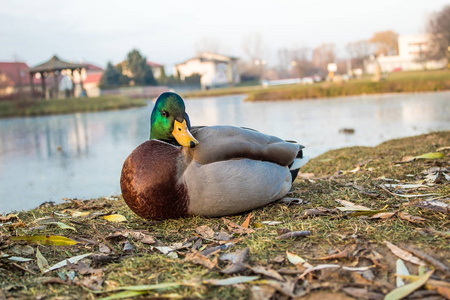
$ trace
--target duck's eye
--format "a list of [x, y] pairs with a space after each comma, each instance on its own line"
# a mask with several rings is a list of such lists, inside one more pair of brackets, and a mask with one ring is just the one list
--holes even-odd
[[166, 111], [162, 111], [161, 114], [162, 117], [168, 117], [168, 113]]

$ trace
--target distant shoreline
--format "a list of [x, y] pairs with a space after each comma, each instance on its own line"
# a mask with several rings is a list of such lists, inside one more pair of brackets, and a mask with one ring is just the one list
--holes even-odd
[[410, 93], [443, 91], [450, 90], [450, 70], [435, 70], [433, 71], [425, 71], [403, 72], [391, 73], [385, 78], [378, 82], [373, 82], [371, 77], [366, 77], [359, 79], [353, 79], [347, 82], [333, 83], [335, 82], [323, 82], [306, 85], [302, 84], [296, 84], [277, 86], [271, 86], [264, 88], [260, 86], [236, 87], [186, 93], [182, 94], [185, 98], [223, 96], [237, 94], [246, 94], [249, 96], [243, 101], [279, 101], [329, 98], [364, 95]]
[[99, 96], [101, 97], [89, 98], [74, 98], [51, 100], [43, 100], [45, 99], [33, 100], [29, 99], [25, 100], [20, 100], [0, 101], [0, 118], [29, 117], [55, 115], [78, 113], [94, 112], [124, 109], [146, 106], [148, 104], [146, 100], [142, 99], [136, 99], [120, 96]]

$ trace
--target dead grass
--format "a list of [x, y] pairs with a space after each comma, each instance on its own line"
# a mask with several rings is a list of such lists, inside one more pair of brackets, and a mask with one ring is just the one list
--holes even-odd
[[[229, 278], [239, 275], [255, 276], [255, 272], [248, 267], [237, 274], [223, 274], [219, 272], [229, 264], [219, 259], [216, 266], [211, 269], [184, 259], [195, 247], [199, 251], [230, 242], [204, 237], [196, 229], [204, 224], [217, 233], [222, 230], [232, 235], [231, 246], [207, 258], [211, 261], [223, 254], [249, 247], [249, 255], [245, 262], [249, 267], [263, 266], [282, 274], [287, 286], [292, 287], [292, 294], [308, 297], [319, 296], [325, 299], [347, 299], [381, 296], [395, 288], [396, 258], [383, 242], [388, 241], [400, 247], [408, 246], [425, 253], [450, 267], [449, 212], [436, 211], [417, 206], [422, 201], [434, 197], [447, 204], [450, 196], [450, 181], [444, 180], [412, 190], [388, 187], [386, 191], [381, 184], [394, 183], [388, 179], [398, 180], [397, 184], [424, 182], [424, 171], [436, 166], [446, 171], [450, 166], [450, 150], [440, 150], [446, 157], [435, 160], [417, 160], [407, 163], [397, 163], [406, 155], [421, 155], [450, 145], [450, 132], [440, 132], [410, 138], [388, 141], [374, 148], [354, 147], [330, 151], [310, 161], [302, 170], [302, 176], [297, 179], [289, 197], [302, 199], [303, 204], [289, 204], [275, 203], [253, 211], [250, 222], [253, 233], [239, 234], [227, 227], [222, 219], [197, 217], [156, 222], [144, 220], [134, 215], [120, 199], [69, 200], [57, 206], [45, 205], [33, 210], [15, 213], [18, 218], [0, 218], [0, 253], [32, 258], [30, 262], [15, 262], [0, 258], [0, 299], [34, 298], [41, 299], [94, 299], [114, 294], [95, 294], [93, 290], [106, 291], [119, 287], [173, 282], [186, 284], [172, 289], [147, 291], [141, 298], [175, 297], [217, 299], [248, 299], [254, 292], [254, 286], [264, 287], [269, 291], [265, 295], [277, 299], [286, 299], [287, 290], [264, 282], [236, 284], [222, 287], [204, 284], [204, 280]], [[59, 235], [69, 237], [80, 243], [72, 246], [30, 245], [34, 253], [26, 254], [27, 245], [11, 241], [8, 237], [23, 235]], [[374, 266], [369, 273], [329, 269], [312, 272], [299, 280], [299, 276], [305, 269], [301, 266], [295, 266], [286, 259], [286, 251], [302, 257], [312, 265], [331, 264], [353, 267]], [[398, 213], [388, 219], [370, 219], [371, 216], [351, 216], [335, 209], [341, 205], [335, 199], [346, 200], [372, 209]], [[96, 254], [82, 261], [86, 268], [74, 265], [43, 274], [39, 270], [35, 253], [37, 246], [50, 266], [60, 261], [84, 253]], [[131, 236], [114, 238], [107, 238], [111, 233], [135, 230], [152, 236], [156, 242], [152, 244], [145, 244]], [[291, 239], [276, 240], [281, 228], [293, 231], [308, 230], [312, 235]], [[57, 226], [37, 224], [36, 220], [45, 217], [54, 217], [77, 230], [63, 229]], [[187, 247], [173, 251], [178, 257], [161, 253], [155, 246], [173, 246], [181, 242]], [[108, 222], [100, 217], [113, 213], [122, 214], [128, 221], [119, 223]], [[449, 283], [450, 274], [437, 269], [431, 278]], [[422, 222], [415, 223], [399, 217], [400, 211], [424, 218]], [[420, 289], [412, 295], [418, 297], [441, 297], [437, 292]], [[99, 244], [104, 244], [104, 237], [116, 252], [101, 253]], [[226, 218], [237, 224], [242, 224], [247, 217], [248, 213]], [[324, 260], [318, 259], [335, 253], [348, 253], [340, 258]], [[416, 275], [418, 271], [417, 265], [406, 262], [410, 273]], [[406, 198], [397, 195], [426, 194], [437, 194], [433, 196]], [[90, 216], [72, 217], [73, 212], [93, 212]], [[278, 225], [264, 225], [263, 221], [280, 221]], [[349, 288], [364, 289], [362, 296]], [[97, 272], [84, 274], [89, 266]], [[132, 250], [124, 250], [124, 245], [131, 245]], [[271, 278], [260, 274], [261, 280]], [[428, 268], [433, 269], [434, 265], [428, 262]], [[313, 215], [318, 211], [324, 214]], [[94, 224], [99, 233], [93, 230]]]

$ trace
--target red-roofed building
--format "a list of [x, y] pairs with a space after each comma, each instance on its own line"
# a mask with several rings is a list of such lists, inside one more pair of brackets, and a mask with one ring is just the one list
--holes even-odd
[[[22, 62], [0, 62], [0, 98], [5, 96], [30, 90], [30, 77], [27, 71], [29, 67], [26, 63]], [[40, 80], [34, 79], [34, 83], [38, 84]]]
[[87, 63], [86, 66], [86, 70], [83, 74], [82, 72], [83, 80], [83, 86], [86, 91], [87, 96], [90, 97], [96, 97], [101, 95], [100, 83], [104, 72], [104, 69], [98, 66], [91, 64]]

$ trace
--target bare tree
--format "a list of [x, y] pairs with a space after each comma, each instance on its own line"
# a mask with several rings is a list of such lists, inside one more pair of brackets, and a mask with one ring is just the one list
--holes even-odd
[[279, 78], [288, 78], [289, 76], [289, 71], [291, 64], [290, 55], [290, 51], [286, 48], [282, 48], [284, 49], [279, 49], [277, 52], [278, 63], [276, 68], [279, 76]]
[[205, 52], [217, 53], [221, 53], [219, 52], [222, 51], [222, 47], [219, 39], [215, 38], [207, 37], [203, 37], [203, 38], [196, 42], [195, 43], [194, 48], [197, 55], [199, 55]]
[[291, 51], [290, 56], [291, 60], [291, 64], [293, 68], [296, 72], [296, 75], [300, 78], [306, 75], [308, 70], [311, 69], [311, 49], [307, 47], [302, 47], [300, 48], [295, 48]]
[[428, 47], [429, 53], [428, 58], [438, 60], [446, 57], [450, 59], [448, 56], [450, 43], [450, 5], [447, 5], [440, 11], [434, 14], [430, 18], [428, 22], [428, 31], [431, 35], [431, 39], [429, 49]]
[[314, 49], [312, 61], [313, 65], [320, 69], [323, 72], [327, 73], [327, 64], [335, 62], [336, 58], [336, 47], [334, 43], [325, 44], [327, 43], [320, 45]]
[[389, 30], [389, 31], [376, 32], [369, 41], [377, 46], [376, 52], [377, 56], [382, 54], [386, 56], [390, 55], [394, 55], [398, 54], [398, 34], [393, 31]]
[[261, 78], [266, 64], [267, 48], [263, 40], [262, 36], [258, 33], [249, 34], [245, 35], [242, 41], [242, 49], [247, 58], [247, 62], [244, 68], [245, 68], [244, 72], [256, 74]]
[[350, 56], [351, 66], [353, 68], [363, 68], [363, 60], [372, 53], [372, 49], [371, 45], [368, 40], [358, 40], [360, 41], [351, 42], [347, 43], [346, 48], [346, 49]]

